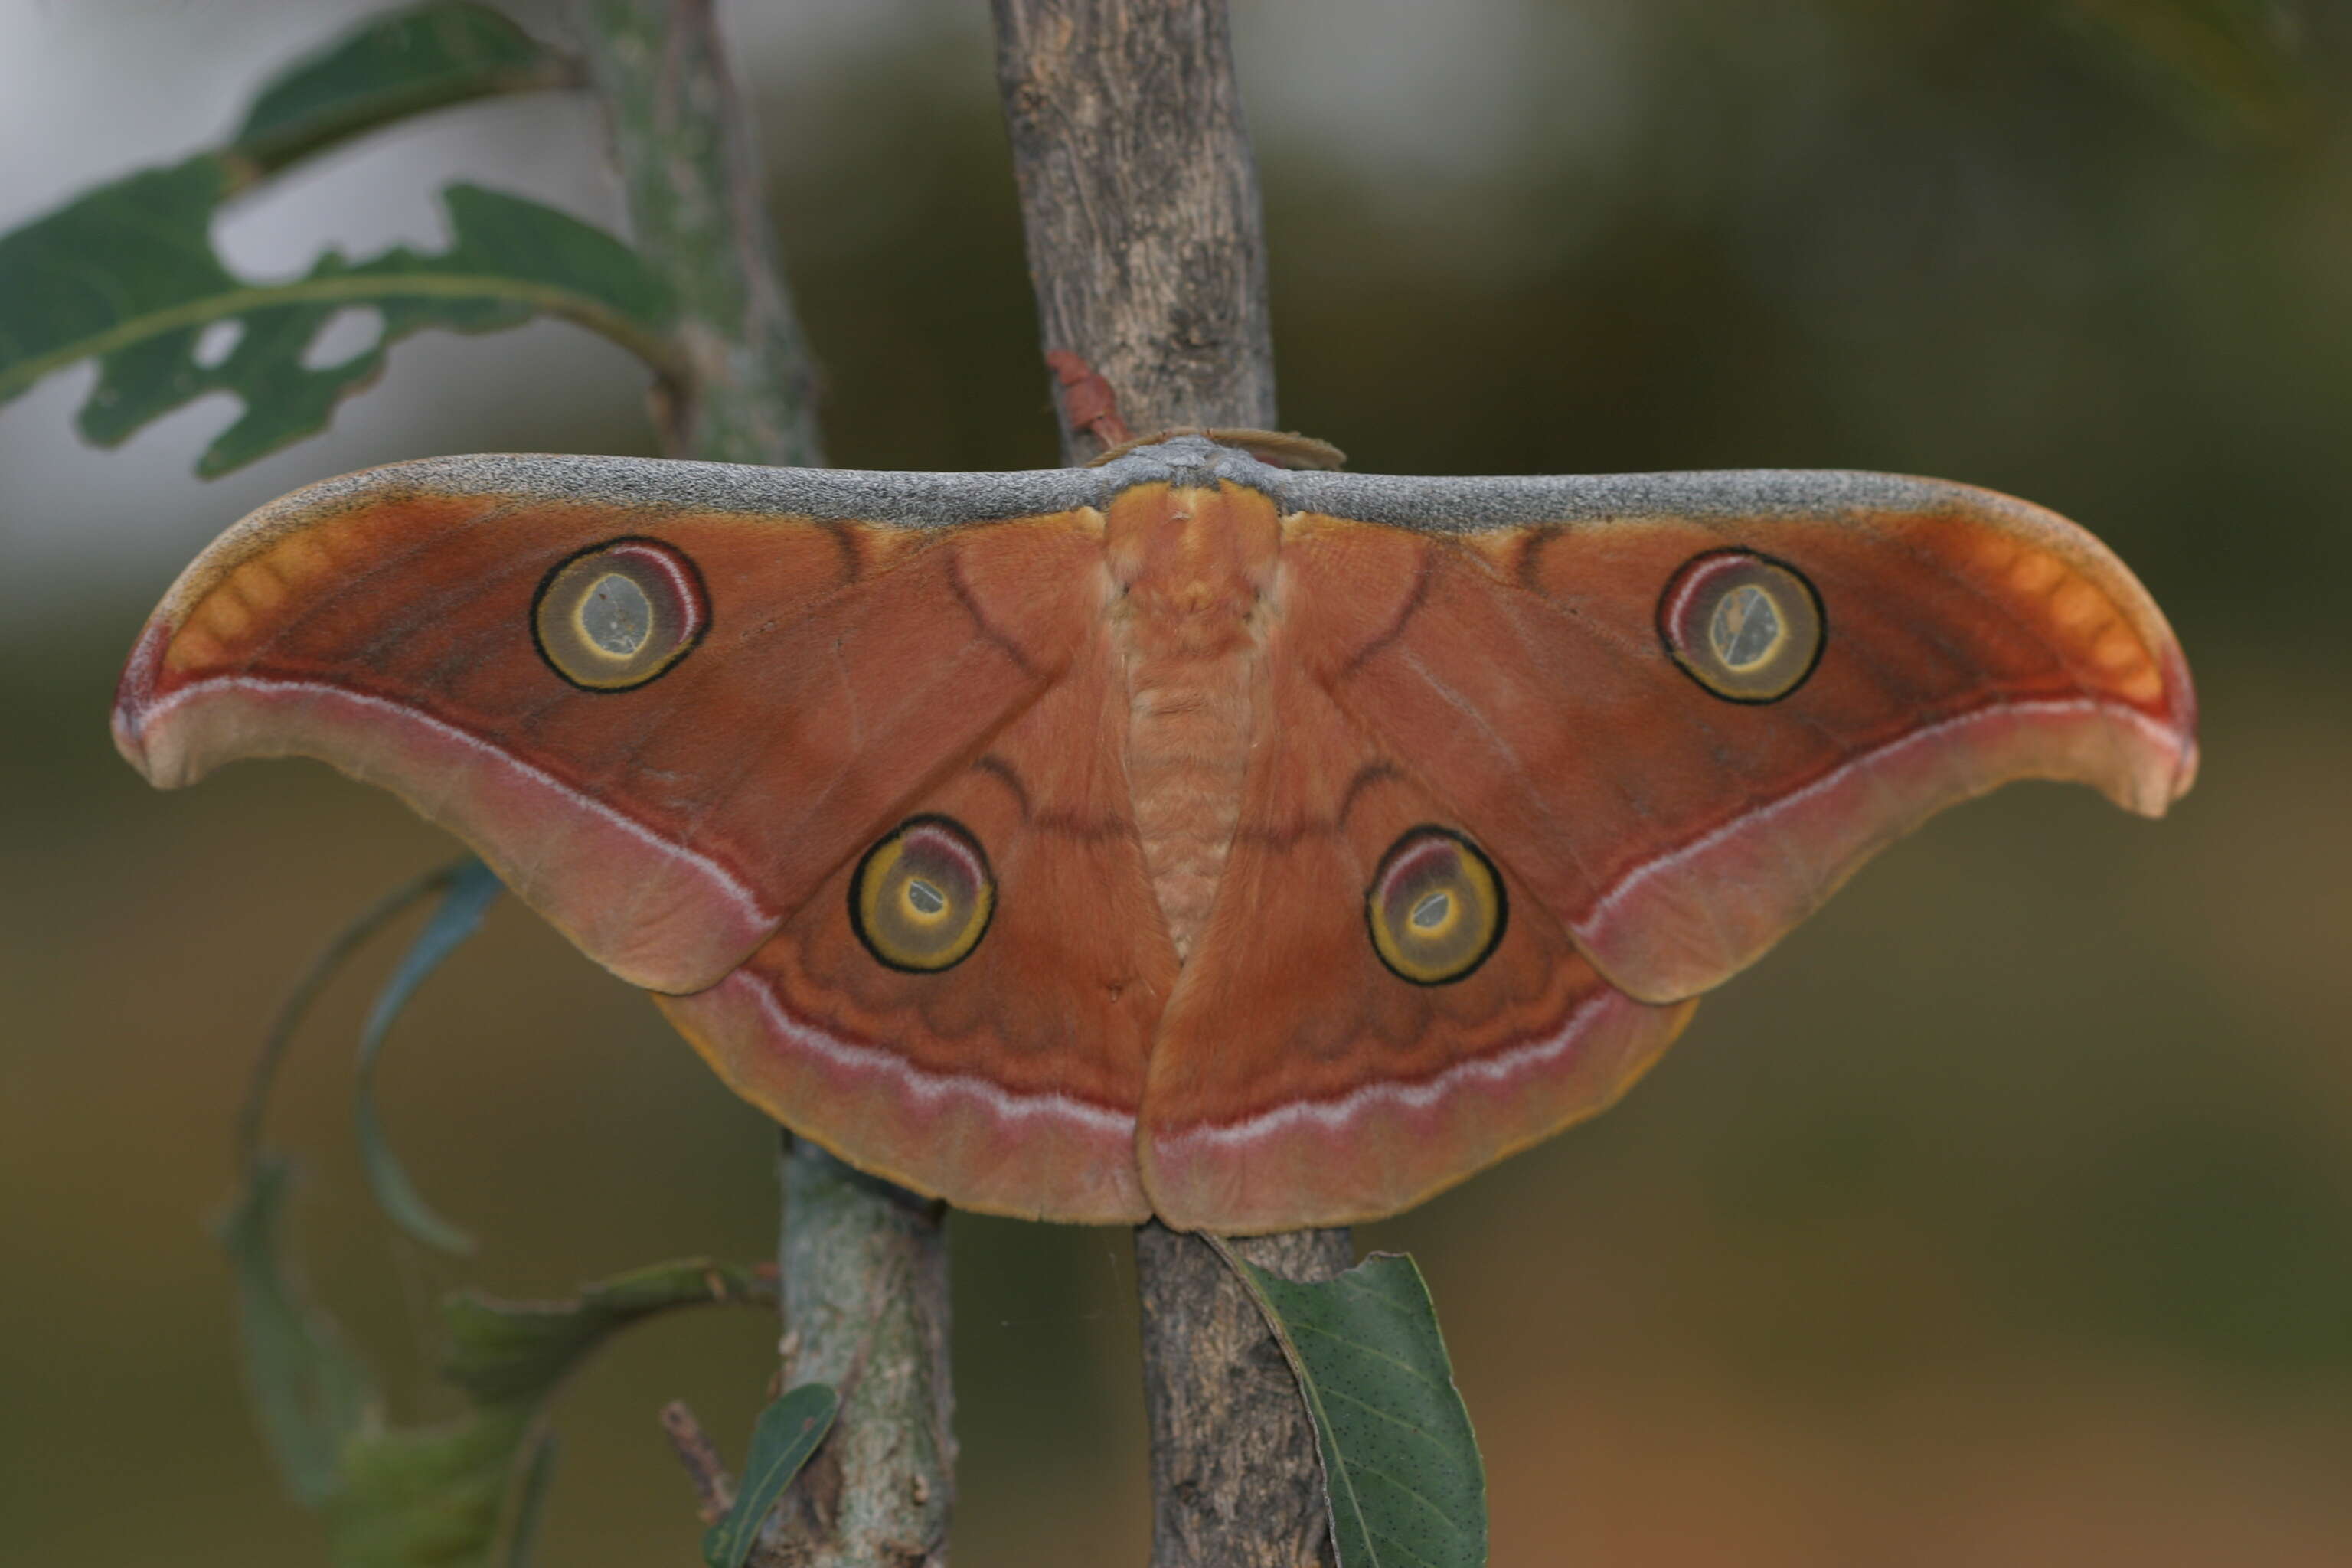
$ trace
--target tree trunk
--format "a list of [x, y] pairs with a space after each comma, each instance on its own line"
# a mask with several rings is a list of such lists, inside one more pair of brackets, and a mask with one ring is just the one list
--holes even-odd
[[[1108, 381], [1136, 434], [1177, 426], [1274, 427], [1276, 410], [1262, 222], [1254, 164], [1241, 118], [1223, 0], [994, 0], [1000, 74], [1045, 349], [1077, 353]], [[1295, 1380], [1256, 1310], [1222, 1263], [1199, 1239], [1149, 1224], [1136, 1233], [1153, 1487], [1155, 1568], [1287, 1568], [1330, 1560], [1317, 1447]], [[1329, 1278], [1353, 1261], [1348, 1232], [1329, 1229], [1237, 1241], [1235, 1249], [1260, 1266], [1299, 1279]], [[1064, 420], [1066, 461], [1084, 461], [1100, 446]]]

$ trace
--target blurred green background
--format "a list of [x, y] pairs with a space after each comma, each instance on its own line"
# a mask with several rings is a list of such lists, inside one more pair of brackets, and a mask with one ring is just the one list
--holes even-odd
[[[1706, 1006], [1684, 1043], [1622, 1107], [1359, 1239], [1417, 1254], [1433, 1284], [1491, 1470], [1497, 1563], [2342, 1563], [2352, 1532], [2352, 654], [2344, 611], [2352, 526], [2352, 16], [2263, 0], [1244, 0], [1235, 20], [1269, 210], [1285, 423], [1340, 444], [1362, 470], [1444, 473], [1831, 464], [1946, 475], [2029, 496], [2088, 523], [2139, 571], [2183, 636], [2207, 706], [2204, 781], [2165, 824], [2135, 822], [2081, 791], [2026, 785], [1935, 822]], [[110, 455], [74, 442], [84, 368], [0, 411], [0, 1558], [50, 1563], [300, 1564], [319, 1561], [315, 1526], [279, 1500], [237, 1393], [226, 1275], [205, 1226], [226, 1194], [232, 1106], [271, 1004], [328, 929], [450, 847], [391, 801], [309, 763], [237, 767], [193, 793], [152, 795], [111, 754], [104, 716], [115, 668], [148, 605], [188, 556], [252, 503], [324, 474], [440, 450], [646, 450], [642, 374], [616, 350], [553, 326], [410, 344], [329, 436], [209, 486], [186, 469], [229, 407], [200, 404]], [[486, 1239], [464, 1272], [392, 1237], [364, 1198], [347, 1132], [348, 1046], [378, 961], [335, 993], [285, 1088], [278, 1130], [306, 1163], [299, 1221], [317, 1286], [429, 1417], [430, 1300], [461, 1278], [530, 1295], [686, 1251], [757, 1258], [772, 1245], [771, 1130], [721, 1090], [644, 1003], [509, 904], [412, 1009], [383, 1075], [392, 1129], [432, 1201]], [[791, 278], [825, 371], [830, 454], [848, 467], [1009, 468], [1055, 453], [981, 6], [945, 0], [751, 0], [722, 7], [759, 107]], [[961, 1564], [1141, 1563], [1149, 1532], [1126, 1235], [956, 1218]], [[0, 227], [217, 135], [256, 79], [370, 9], [349, 0], [0, 0]], [[745, 1311], [674, 1320], [625, 1341], [569, 1394], [546, 1562], [689, 1562], [698, 1527], [653, 1412], [682, 1394], [737, 1448], [767, 1375], [774, 1327]], [[234, 262], [290, 271], [320, 242], [438, 241], [430, 193], [462, 174], [618, 223], [589, 107], [548, 97], [452, 112], [309, 168], [222, 226]]]

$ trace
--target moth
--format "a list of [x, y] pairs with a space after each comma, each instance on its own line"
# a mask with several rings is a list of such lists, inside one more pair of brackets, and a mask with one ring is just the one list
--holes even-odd
[[302, 753], [391, 789], [459, 837], [595, 961], [642, 987], [735, 1091], [855, 1164], [968, 1208], [1067, 1221], [1137, 1221], [1244, 1234], [1392, 1214], [1613, 1101], [1664, 1051], [1704, 992], [1759, 956], [1877, 849], [1940, 808], [2019, 777], [2079, 780], [2137, 814], [2159, 816], [2196, 773], [2195, 700], [2184, 657], [2151, 596], [2094, 537], [2032, 504], [1952, 483], [1863, 473], [1754, 471], [1547, 478], [1405, 479], [1291, 467], [1299, 444], [1244, 432], [1160, 437], [1085, 469], [953, 474], [781, 469], [616, 458], [488, 456], [409, 462], [312, 486], [254, 512], [195, 560], [145, 626], [121, 684], [113, 727], [121, 752], [159, 786], [182, 785], [235, 757]]

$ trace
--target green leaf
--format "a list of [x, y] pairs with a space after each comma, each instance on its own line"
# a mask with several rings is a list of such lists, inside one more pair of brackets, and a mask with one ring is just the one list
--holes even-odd
[[531, 1473], [540, 1468], [545, 1407], [568, 1375], [610, 1336], [651, 1315], [680, 1307], [740, 1301], [773, 1308], [775, 1289], [752, 1271], [695, 1258], [654, 1266], [584, 1289], [576, 1300], [514, 1304], [461, 1292], [443, 1301], [443, 1322], [450, 1342], [443, 1374], [467, 1394], [470, 1409], [459, 1421], [434, 1428], [362, 1432], [343, 1449], [342, 1485], [326, 1509], [334, 1561], [343, 1568], [485, 1568], [498, 1560], [500, 1516], [509, 1514], [508, 1558], [536, 1510]]
[[566, 85], [577, 79], [576, 70], [501, 15], [479, 5], [435, 3], [382, 15], [273, 78], [257, 95], [227, 151], [263, 172], [272, 172], [331, 142], [404, 117], [486, 96]]
[[826, 1384], [814, 1384], [794, 1387], [769, 1405], [758, 1417], [735, 1501], [728, 1513], [707, 1531], [701, 1549], [707, 1568], [742, 1568], [768, 1513], [829, 1431], [839, 1407], [835, 1391]]
[[[462, 1292], [442, 1302], [446, 1347], [444, 1376], [467, 1395], [467, 1412], [454, 1423], [412, 1430], [386, 1426], [374, 1384], [331, 1319], [307, 1298], [282, 1258], [283, 1208], [292, 1183], [285, 1160], [259, 1145], [269, 1085], [309, 1005], [352, 953], [408, 907], [437, 892], [443, 900], [380, 994], [364, 1030], [362, 1083], [394, 1016], [436, 963], [472, 930], [499, 888], [495, 877], [471, 858], [432, 871], [378, 903], [335, 937], [306, 971], [271, 1027], [240, 1121], [239, 1150], [247, 1185], [220, 1229], [235, 1274], [247, 1384], [262, 1428], [290, 1494], [326, 1517], [333, 1563], [351, 1568], [524, 1568], [554, 1462], [545, 1409], [565, 1378], [610, 1336], [656, 1312], [703, 1303], [746, 1302], [774, 1310], [778, 1290], [763, 1272], [693, 1258], [647, 1268], [586, 1289], [569, 1301], [508, 1303]], [[398, 1173], [368, 1106], [361, 1121], [379, 1147], [370, 1157], [372, 1179]]]
[[444, 1374], [482, 1405], [542, 1399], [574, 1365], [607, 1337], [647, 1317], [683, 1306], [736, 1302], [772, 1306], [777, 1300], [774, 1283], [749, 1268], [716, 1265], [705, 1258], [656, 1264], [586, 1288], [574, 1299], [551, 1302], [509, 1302], [462, 1291], [443, 1302], [443, 1316], [450, 1338]]
[[425, 874], [377, 902], [334, 936], [307, 967], [278, 1010], [255, 1063], [238, 1121], [237, 1160], [246, 1185], [219, 1231], [235, 1275], [247, 1392], [289, 1492], [307, 1506], [320, 1507], [340, 1487], [341, 1452], [377, 1403], [364, 1365], [347, 1349], [334, 1322], [310, 1301], [281, 1261], [283, 1209], [293, 1178], [285, 1159], [265, 1151], [260, 1142], [269, 1093], [299, 1026], [324, 987], [359, 949], [409, 907], [457, 882], [476, 862], [470, 857]]
[[1209, 1238], [1255, 1300], [1296, 1373], [1317, 1431], [1339, 1568], [1479, 1568], [1487, 1559], [1486, 1483], [1479, 1453], [1423, 1280], [1410, 1257], [1379, 1253], [1331, 1280], [1311, 1283], [1292, 1282], [1251, 1265], [1217, 1239]]
[[284, 1159], [272, 1155], [250, 1162], [247, 1185], [219, 1230], [235, 1276], [246, 1384], [265, 1438], [289, 1492], [306, 1506], [320, 1507], [339, 1489], [341, 1457], [346, 1444], [369, 1418], [378, 1401], [366, 1368], [346, 1345], [334, 1322], [311, 1301], [280, 1262], [284, 1205], [293, 1180]]
[[[213, 251], [208, 226], [233, 178], [227, 160], [211, 153], [96, 189], [68, 206], [0, 238], [0, 403], [51, 373], [89, 357], [100, 361], [100, 379], [78, 419], [84, 437], [103, 447], [118, 444], [144, 425], [212, 391], [234, 392], [245, 411], [204, 453], [196, 471], [215, 478], [324, 427], [337, 404], [375, 379], [391, 344], [431, 326], [474, 334], [520, 325], [537, 312], [564, 317], [615, 338], [660, 367], [671, 354], [662, 336], [673, 310], [667, 287], [623, 244], [599, 230], [538, 203], [463, 184], [444, 190], [453, 243], [437, 256], [397, 247], [356, 264], [330, 249], [299, 279], [255, 284], [231, 274]], [[340, 310], [372, 308], [383, 321], [380, 341], [335, 364], [306, 366], [303, 353]], [[240, 328], [235, 344], [212, 364], [196, 357], [205, 329], [225, 322]]]
[[488, 907], [503, 886], [483, 862], [468, 858], [447, 873], [440, 902], [377, 996], [363, 1025], [358, 1052], [353, 1116], [364, 1172], [378, 1204], [401, 1229], [423, 1243], [446, 1252], [469, 1253], [475, 1245], [467, 1235], [435, 1213], [418, 1193], [391, 1147], [373, 1095], [374, 1072], [389, 1030], [416, 990], [449, 954], [477, 931]]
[[[408, 114], [475, 97], [573, 81], [576, 69], [487, 6], [442, 1], [381, 16], [269, 81], [227, 147], [104, 185], [0, 238], [0, 404], [85, 358], [100, 361], [100, 380], [77, 420], [86, 439], [111, 447], [150, 422], [214, 391], [236, 394], [245, 411], [199, 458], [197, 473], [215, 478], [325, 427], [336, 405], [380, 374], [390, 345], [426, 327], [477, 333], [515, 326], [542, 312], [572, 321], [616, 340], [667, 376], [679, 375], [678, 355], [666, 335], [675, 312], [667, 286], [613, 237], [539, 204], [461, 184], [444, 190], [453, 243], [438, 256], [398, 247], [355, 264], [330, 248], [299, 279], [257, 283], [231, 273], [211, 246], [210, 225], [224, 202], [298, 158]], [[305, 365], [304, 354], [341, 310], [372, 310], [381, 321], [379, 341], [334, 364]], [[199, 360], [207, 328], [235, 326], [231, 342]]]
[[520, 1458], [538, 1427], [534, 1411], [522, 1405], [477, 1411], [445, 1427], [365, 1432], [349, 1443], [342, 1457], [341, 1487], [324, 1508], [331, 1561], [340, 1568], [488, 1568], [496, 1562], [499, 1517], [521, 1471]]
[[[549, 314], [595, 329], [674, 377], [678, 357], [665, 336], [675, 312], [667, 286], [614, 237], [536, 203], [465, 184], [442, 190], [453, 241], [436, 258], [400, 246], [356, 264], [328, 248], [301, 278], [258, 283], [229, 272], [212, 247], [212, 219], [227, 199], [307, 153], [441, 103], [574, 80], [574, 68], [489, 8], [441, 1], [378, 18], [269, 82], [226, 147], [103, 185], [0, 238], [0, 403], [77, 362], [99, 361], [99, 382], [79, 413], [82, 436], [107, 447], [206, 393], [236, 393], [246, 411], [196, 461], [199, 474], [214, 479], [327, 426], [338, 403], [374, 381], [393, 343], [426, 328], [489, 332]], [[303, 364], [303, 356], [340, 311], [376, 311], [380, 339], [334, 364]], [[236, 327], [231, 342], [199, 358], [207, 327]]]
[[250, 1173], [264, 1157], [261, 1140], [269, 1095], [298, 1027], [327, 984], [357, 951], [406, 909], [446, 887], [473, 858], [468, 857], [424, 874], [382, 900], [340, 931], [310, 962], [278, 1009], [251, 1070], [237, 1123], [236, 1148], [238, 1169], [247, 1172], [247, 1186], [257, 1187], [260, 1180]]

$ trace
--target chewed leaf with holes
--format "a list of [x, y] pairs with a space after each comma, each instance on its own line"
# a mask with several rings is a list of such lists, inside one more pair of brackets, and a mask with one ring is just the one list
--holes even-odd
[[484, 96], [563, 85], [575, 75], [568, 65], [503, 16], [485, 5], [436, 1], [368, 19], [316, 54], [285, 69], [262, 88], [233, 137], [229, 153], [262, 170], [276, 169], [335, 140], [405, 116]]
[[1481, 1568], [1486, 1559], [1486, 1504], [1483, 1464], [1423, 1278], [1408, 1256], [1377, 1254], [1331, 1280], [1309, 1283], [1287, 1281], [1225, 1251], [1228, 1263], [1236, 1268], [1290, 1361], [1317, 1430], [1339, 1568]]
[[1390, 1215], [1615, 1100], [1665, 1048], [1702, 993], [1759, 958], [1876, 850], [1938, 810], [2018, 777], [2078, 780], [2153, 816], [2196, 771], [2195, 696], [2179, 647], [2147, 592], [2086, 532], [2027, 503], [1940, 481], [1832, 471], [1426, 479], [1276, 468], [1240, 441], [1177, 434], [1082, 471], [894, 475], [567, 457], [438, 458], [327, 482], [258, 510], [194, 563], [150, 621], [119, 689], [117, 744], [157, 784], [178, 785], [236, 756], [308, 754], [394, 790], [464, 837], [518, 894], [619, 976], [644, 985], [731, 1087], [859, 1166], [970, 1208], [1093, 1223], [1142, 1218], [1230, 1235]]
[[[115, 445], [146, 424], [212, 391], [232, 392], [245, 411], [204, 453], [197, 470], [207, 477], [228, 471], [325, 426], [336, 404], [376, 377], [391, 343], [430, 326], [473, 333], [517, 326], [541, 311], [576, 321], [624, 342], [658, 363], [671, 304], [664, 288], [626, 247], [604, 233], [540, 204], [464, 184], [445, 190], [453, 243], [432, 256], [400, 246], [358, 263], [329, 250], [299, 279], [255, 283], [230, 273], [213, 250], [209, 226], [236, 173], [227, 158], [209, 154], [107, 185], [0, 240], [0, 402], [19, 394], [47, 374], [95, 357], [101, 375], [79, 419], [83, 435], [100, 445]], [[340, 311], [372, 310], [382, 321], [377, 341], [323, 365], [307, 363], [311, 347]], [[206, 342], [207, 328], [233, 327], [232, 342]]]

